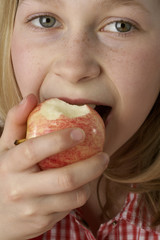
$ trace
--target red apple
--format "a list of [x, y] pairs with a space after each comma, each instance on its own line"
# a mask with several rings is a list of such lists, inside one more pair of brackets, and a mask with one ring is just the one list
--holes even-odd
[[45, 159], [40, 162], [39, 165], [41, 169], [46, 169], [60, 167], [82, 160], [86, 159], [90, 157], [103, 150], [104, 143], [105, 139], [105, 128], [104, 123], [102, 119], [96, 111], [87, 105], [80, 106], [76, 105], [72, 105], [65, 102], [61, 100], [55, 98], [47, 100], [40, 104], [33, 110], [29, 116], [27, 124], [27, 133], [26, 138], [29, 139], [55, 131], [66, 128], [78, 127], [84, 130], [86, 136], [84, 141], [73, 147], [65, 151]]

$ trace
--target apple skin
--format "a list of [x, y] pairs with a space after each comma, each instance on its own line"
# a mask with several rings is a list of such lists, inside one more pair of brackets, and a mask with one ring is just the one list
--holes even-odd
[[[47, 169], [54, 168], [62, 167], [75, 162], [86, 159], [100, 152], [104, 150], [103, 149], [105, 138], [105, 126], [103, 121], [99, 114], [95, 110], [88, 106], [87, 105], [89, 112], [85, 115], [72, 118], [67, 117], [62, 113], [56, 120], [49, 119], [41, 113], [41, 109], [44, 103], [48, 101], [53, 101], [53, 99], [49, 99], [39, 104], [30, 114], [28, 118], [27, 125], [27, 130], [26, 139], [28, 139], [47, 134], [56, 131], [67, 128], [74, 128], [74, 127], [83, 129], [85, 133], [85, 140], [77, 145], [71, 148], [57, 154], [49, 157], [43, 160], [39, 164], [40, 168], [43, 170]], [[49, 111], [53, 111], [52, 107]]]

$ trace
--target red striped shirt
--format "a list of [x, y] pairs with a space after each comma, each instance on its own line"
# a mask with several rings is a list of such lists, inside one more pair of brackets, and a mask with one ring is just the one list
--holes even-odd
[[147, 210], [142, 199], [138, 194], [133, 193], [129, 193], [126, 200], [124, 206], [119, 214], [113, 219], [105, 223], [101, 224], [101, 225], [97, 233], [97, 237], [95, 238], [92, 233], [84, 224], [84, 222], [78, 210], [72, 212], [62, 220], [55, 225], [51, 230], [44, 234], [34, 239], [35, 240], [97, 240], [156, 240], [160, 240], [160, 231], [158, 231], [158, 227], [153, 230], [150, 226], [151, 220], [151, 216]]

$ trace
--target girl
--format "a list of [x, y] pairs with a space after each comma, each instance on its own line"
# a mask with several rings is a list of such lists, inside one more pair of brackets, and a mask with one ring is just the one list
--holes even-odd
[[[58, 0], [0, 0], [0, 59], [0, 102], [1, 124], [3, 131], [0, 142], [0, 235], [2, 240], [47, 239], [70, 239], [74, 240], [105, 239], [141, 240], [160, 239], [159, 225], [160, 221], [160, 158], [159, 154], [160, 138], [159, 116], [160, 112], [160, 42], [160, 7], [159, 0], [89, 0]], [[18, 146], [14, 146], [14, 141], [25, 137], [26, 123], [29, 114], [38, 103], [52, 97], [59, 98], [74, 104], [95, 104], [97, 110], [102, 109], [101, 114], [106, 126], [106, 137], [104, 152], [78, 163], [58, 169], [42, 171], [38, 168], [37, 163], [48, 156], [55, 154], [73, 146], [84, 140], [85, 136], [81, 129], [67, 129], [26, 141]]]

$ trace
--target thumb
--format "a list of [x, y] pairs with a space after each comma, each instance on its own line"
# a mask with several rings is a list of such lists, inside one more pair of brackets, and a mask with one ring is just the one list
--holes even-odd
[[5, 124], [3, 133], [1, 139], [0, 138], [1, 147], [3, 150], [8, 149], [14, 146], [14, 144], [15, 140], [25, 138], [26, 130], [26, 125], [27, 119], [30, 113], [35, 107], [37, 104], [37, 98], [32, 94], [30, 94], [20, 102], [21, 103], [15, 106], [8, 112]]

